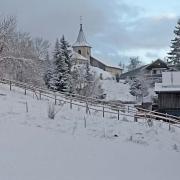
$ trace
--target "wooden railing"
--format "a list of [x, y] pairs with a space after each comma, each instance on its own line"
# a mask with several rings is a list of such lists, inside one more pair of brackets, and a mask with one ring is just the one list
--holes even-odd
[[9, 85], [9, 89], [12, 90], [14, 86], [23, 89], [26, 96], [28, 90], [29, 91], [33, 93], [34, 93], [37, 99], [40, 100], [44, 97], [45, 97], [54, 101], [55, 105], [58, 105], [58, 102], [62, 102], [62, 101], [69, 104], [71, 109], [75, 106], [84, 107], [86, 111], [86, 113], [90, 113], [90, 110], [101, 112], [103, 117], [107, 114], [111, 114], [116, 115], [117, 119], [120, 120], [120, 115], [122, 116], [133, 117], [134, 121], [138, 121], [139, 118], [143, 118], [147, 121], [147, 118], [151, 118], [153, 120], [161, 120], [165, 123], [171, 124], [172, 126], [179, 127], [180, 129], [180, 117], [178, 117], [153, 111], [148, 110], [140, 108], [137, 108], [120, 103], [119, 105], [105, 101], [92, 98], [78, 95], [76, 94], [64, 93], [55, 91], [51, 91], [47, 89], [41, 87], [33, 86], [35, 85], [20, 82], [8, 80], [9, 79], [0, 79], [0, 83], [3, 84]]

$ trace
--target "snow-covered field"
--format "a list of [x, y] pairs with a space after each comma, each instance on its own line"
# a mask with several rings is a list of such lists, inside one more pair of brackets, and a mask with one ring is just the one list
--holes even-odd
[[[154, 127], [148, 127], [147, 123], [143, 122], [134, 124], [133, 119], [121, 117], [119, 121], [114, 116], [105, 114], [105, 118], [102, 118], [102, 114], [97, 112], [92, 112], [86, 116], [85, 109], [73, 106], [71, 111], [68, 104], [55, 107], [58, 112], [54, 120], [48, 119], [47, 114], [48, 104], [48, 100], [39, 101], [32, 97], [29, 92], [26, 97], [19, 89], [10, 92], [7, 86], [0, 85], [0, 165], [0, 179], [5, 180], [99, 180], [117, 180], [121, 179], [128, 180], [179, 180], [180, 152], [179, 153], [180, 143], [180, 130], [173, 128], [169, 132], [167, 126], [160, 122], [154, 123]], [[26, 101], [28, 105], [28, 112], [26, 112]], [[85, 119], [86, 121], [86, 129], [85, 126]]]
[[115, 101], [113, 100], [128, 101], [134, 101], [136, 100], [134, 96], [132, 96], [129, 92], [129, 84], [124, 84], [124, 80], [122, 80], [118, 83], [117, 84], [116, 80], [112, 80], [113, 78], [113, 76], [108, 72], [107, 72], [95, 67], [91, 67], [91, 72], [96, 74], [98, 78], [99, 77], [101, 73], [102, 75], [103, 80], [100, 81], [105, 94], [107, 95], [106, 98], [106, 100], [110, 100]]
[[109, 100], [113, 100], [130, 101], [135, 101], [135, 97], [130, 94], [129, 91], [129, 85], [122, 82], [117, 83], [115, 80], [103, 80], [102, 83], [102, 87], [104, 90], [104, 91], [107, 95], [106, 99]]

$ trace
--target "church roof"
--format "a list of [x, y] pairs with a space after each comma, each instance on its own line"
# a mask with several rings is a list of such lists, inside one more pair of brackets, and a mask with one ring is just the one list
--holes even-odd
[[90, 47], [90, 46], [87, 42], [84, 34], [82, 24], [80, 24], [80, 29], [77, 40], [76, 41], [73, 45], [73, 47], [79, 47], [83, 46]]
[[72, 58], [75, 59], [81, 60], [88, 61], [88, 59], [74, 51], [73, 50]]

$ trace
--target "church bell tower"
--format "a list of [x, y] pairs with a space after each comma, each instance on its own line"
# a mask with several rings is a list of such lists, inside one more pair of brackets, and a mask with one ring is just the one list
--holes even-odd
[[74, 51], [79, 54], [86, 58], [90, 61], [91, 53], [91, 46], [87, 43], [83, 30], [83, 26], [81, 22], [80, 27], [80, 28], [78, 36], [76, 41], [73, 45], [73, 47], [72, 45]]

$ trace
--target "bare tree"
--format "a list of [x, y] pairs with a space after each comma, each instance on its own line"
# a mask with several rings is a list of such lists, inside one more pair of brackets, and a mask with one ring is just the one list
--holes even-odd
[[142, 63], [139, 59], [139, 57], [131, 57], [130, 60], [128, 67], [127, 65], [128, 71], [130, 71], [139, 67]]
[[45, 40], [44, 40], [41, 38], [35, 38], [33, 41], [34, 50], [36, 54], [39, 59], [45, 59], [47, 55], [49, 47], [50, 47], [49, 41]]
[[16, 27], [16, 18], [12, 16], [8, 17], [1, 17], [0, 20], [0, 54], [1, 56], [4, 52], [5, 51], [9, 49], [9, 44], [8, 44], [10, 40], [11, 39], [13, 38]]

